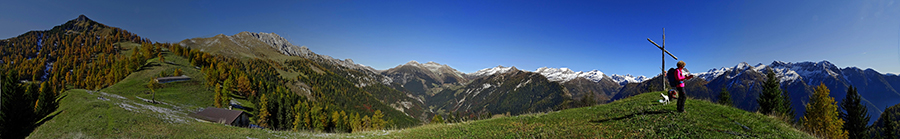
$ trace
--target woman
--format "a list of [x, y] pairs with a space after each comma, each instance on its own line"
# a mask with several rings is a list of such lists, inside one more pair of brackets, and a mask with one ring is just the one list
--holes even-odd
[[684, 88], [685, 87], [684, 80], [690, 79], [694, 77], [694, 75], [684, 76], [684, 75], [683, 71], [686, 64], [684, 61], [678, 61], [677, 64], [676, 74], [676, 78], [678, 81], [678, 85], [676, 85], [676, 89], [678, 92], [677, 111], [680, 112], [684, 112], [684, 104], [686, 100], [686, 98]]

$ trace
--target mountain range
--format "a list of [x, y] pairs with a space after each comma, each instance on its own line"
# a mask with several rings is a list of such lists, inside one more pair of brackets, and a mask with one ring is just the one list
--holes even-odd
[[766, 68], [772, 68], [776, 75], [780, 80], [782, 89], [790, 94], [791, 101], [798, 117], [805, 112], [804, 105], [809, 102], [809, 97], [814, 92], [814, 87], [824, 83], [831, 91], [829, 95], [837, 101], [842, 100], [846, 97], [847, 89], [852, 86], [858, 89], [863, 101], [868, 108], [868, 114], [873, 117], [870, 123], [888, 107], [900, 103], [900, 94], [895, 88], [900, 87], [900, 76], [892, 74], [883, 74], [871, 69], [862, 69], [855, 67], [839, 68], [829, 61], [809, 62], [789, 62], [775, 61], [768, 65], [760, 64], [753, 66], [746, 63], [740, 63], [733, 67], [725, 67], [694, 74], [708, 82], [705, 86], [712, 90], [719, 90], [724, 87], [729, 90], [738, 107], [747, 110], [755, 110], [758, 106], [755, 101], [762, 89], [761, 85], [766, 79]]
[[[521, 92], [519, 88], [530, 84], [545, 87], [541, 95], [530, 95], [535, 101], [547, 96], [558, 96], [564, 99], [551, 99], [554, 105], [562, 104], [564, 100], [580, 100], [587, 93], [593, 93], [594, 99], [604, 103], [652, 90], [659, 90], [661, 80], [642, 76], [606, 74], [598, 70], [586, 71], [573, 71], [567, 68], [554, 68], [544, 67], [531, 71], [522, 70], [515, 67], [500, 66], [482, 69], [472, 73], [463, 73], [447, 65], [434, 62], [421, 63], [413, 61], [385, 70], [377, 70], [354, 62], [350, 59], [341, 60], [312, 52], [309, 48], [296, 46], [274, 33], [258, 33], [242, 32], [231, 36], [219, 35], [209, 38], [195, 38], [182, 41], [181, 45], [197, 49], [222, 52], [222, 54], [254, 58], [271, 58], [278, 59], [278, 55], [297, 56], [339, 67], [339, 69], [357, 71], [359, 75], [346, 74], [344, 78], [351, 78], [353, 82], [362, 87], [374, 84], [382, 84], [404, 93], [409, 102], [384, 102], [395, 106], [434, 107], [424, 113], [433, 113], [437, 111], [456, 111], [463, 107], [463, 111], [480, 111], [503, 114], [504, 110], [494, 110], [492, 105], [466, 104], [466, 100], [472, 101], [473, 97], [479, 97], [479, 103], [490, 104], [504, 99], [495, 99], [492, 95], [513, 92]], [[900, 93], [895, 88], [900, 87], [900, 77], [892, 74], [883, 74], [871, 69], [861, 69], [854, 67], [838, 68], [828, 61], [812, 62], [789, 62], [775, 61], [768, 65], [740, 63], [732, 67], [713, 68], [704, 72], [694, 73], [698, 78], [686, 81], [688, 85], [689, 96], [714, 101], [718, 96], [718, 90], [725, 88], [731, 93], [736, 107], [753, 112], [759, 107], [755, 101], [762, 89], [760, 84], [766, 80], [765, 69], [772, 68], [780, 80], [782, 88], [789, 93], [798, 117], [804, 112], [804, 104], [807, 103], [814, 86], [823, 83], [832, 90], [831, 96], [838, 100], [844, 99], [848, 86], [856, 86], [870, 110], [869, 115], [879, 115], [886, 106], [900, 103]], [[543, 105], [539, 108], [525, 108], [513, 111], [550, 109], [557, 106]], [[416, 119], [425, 119], [433, 114], [407, 113], [411, 115], [419, 115]], [[208, 46], [233, 45], [219, 50]], [[278, 53], [259, 53], [273, 50]], [[484, 109], [474, 109], [470, 107], [480, 107]], [[542, 77], [539, 82], [536, 77]], [[508, 83], [521, 83], [513, 85]]]
[[[398, 91], [407, 93], [408, 100], [417, 100], [416, 107], [434, 107], [439, 109], [426, 110], [432, 113], [440, 110], [447, 111], [454, 111], [466, 106], [465, 111], [482, 111], [502, 114], [503, 110], [491, 110], [492, 106], [465, 103], [464, 99], [471, 99], [482, 94], [500, 94], [510, 92], [521, 92], [517, 88], [529, 84], [560, 87], [550, 87], [539, 95], [528, 96], [540, 101], [545, 96], [559, 96], [565, 98], [551, 104], [557, 105], [562, 104], [564, 100], [581, 100], [585, 93], [593, 93], [594, 99], [602, 103], [608, 102], [659, 88], [661, 81], [643, 76], [623, 75], [608, 75], [598, 70], [586, 71], [573, 71], [567, 68], [554, 68], [544, 67], [531, 71], [522, 70], [515, 67], [500, 66], [482, 69], [472, 73], [463, 73], [447, 65], [434, 62], [421, 63], [413, 61], [385, 70], [378, 70], [356, 63], [349, 59], [341, 60], [312, 52], [309, 48], [296, 46], [274, 33], [258, 33], [242, 32], [231, 36], [219, 35], [209, 38], [196, 38], [183, 41], [180, 44], [194, 48], [209, 49], [232, 55], [257, 58], [274, 57], [273, 54], [258, 53], [275, 50], [282, 55], [297, 56], [337, 66], [342, 69], [358, 71], [362, 76], [346, 74], [345, 78], [354, 78], [353, 82], [360, 86], [375, 84], [387, 85]], [[838, 68], [828, 61], [812, 62], [789, 62], [775, 61], [768, 65], [740, 63], [732, 67], [714, 68], [704, 72], [694, 73], [698, 78], [686, 81], [688, 85], [689, 96], [714, 101], [718, 96], [718, 90], [725, 88], [731, 93], [736, 107], [753, 112], [759, 107], [755, 101], [762, 89], [760, 84], [766, 80], [765, 69], [770, 67], [774, 70], [782, 85], [783, 89], [789, 93], [798, 116], [802, 115], [804, 106], [816, 85], [823, 83], [832, 90], [831, 96], [839, 100], [845, 97], [847, 87], [851, 85], [858, 88], [870, 110], [869, 115], [879, 115], [886, 106], [900, 103], [900, 94], [895, 88], [900, 87], [900, 77], [892, 74], [882, 74], [872, 69], [863, 70], [855, 67]], [[234, 45], [238, 46], [219, 50], [205, 47], [215, 45]], [[416, 119], [427, 119], [432, 114], [407, 113], [411, 115], [422, 115]], [[542, 108], [526, 108], [522, 110], [551, 109], [556, 106], [547, 105]], [[506, 99], [478, 98], [489, 103]], [[471, 109], [472, 106], [486, 108], [482, 110]], [[541, 81], [536, 81], [534, 77], [542, 77]], [[484, 95], [480, 97], [503, 97]], [[524, 84], [507, 85], [515, 82]], [[252, 46], [269, 46], [259, 48]], [[451, 91], [454, 97], [449, 97]], [[246, 41], [252, 39], [260, 41]]]
[[[386, 115], [396, 117], [395, 122], [405, 121], [409, 124], [426, 122], [436, 115], [458, 115], [470, 118], [482, 115], [501, 114], [519, 114], [551, 111], [574, 107], [576, 102], [589, 99], [597, 103], [607, 103], [647, 92], [661, 90], [663, 78], [658, 75], [651, 78], [643, 76], [606, 74], [598, 70], [586, 71], [574, 71], [568, 68], [541, 67], [533, 71], [522, 70], [512, 66], [500, 66], [482, 69], [472, 73], [463, 73], [447, 65], [434, 62], [422, 63], [411, 61], [389, 69], [379, 70], [357, 63], [350, 59], [341, 60], [325, 55], [315, 53], [307, 47], [294, 45], [275, 33], [241, 32], [233, 35], [218, 34], [212, 37], [186, 39], [176, 44], [182, 47], [222, 56], [248, 60], [268, 60], [275, 68], [281, 78], [288, 79], [306, 78], [310, 76], [337, 76], [333, 82], [352, 84], [343, 87], [362, 90], [359, 98], [337, 98], [333, 96], [314, 96], [312, 90], [321, 88], [311, 81], [291, 80], [282, 83], [293, 93], [315, 99], [328, 98], [338, 102], [372, 100], [377, 101], [364, 101], [364, 108], [347, 108], [362, 111], [371, 110], [371, 107], [390, 109], [385, 111]], [[801, 116], [815, 86], [821, 84], [828, 86], [835, 100], [843, 99], [849, 86], [857, 87], [868, 108], [873, 122], [889, 106], [900, 103], [900, 76], [892, 74], [883, 74], [871, 69], [861, 69], [854, 67], [839, 68], [827, 61], [813, 62], [789, 62], [775, 61], [768, 65], [740, 63], [732, 67], [715, 68], [704, 72], [691, 73], [699, 77], [686, 81], [689, 97], [717, 101], [718, 90], [724, 88], [730, 92], [736, 107], [748, 111], [757, 111], [756, 101], [762, 89], [761, 85], [766, 79], [764, 70], [771, 67], [779, 79], [784, 90], [789, 92], [797, 116]], [[82, 15], [66, 24], [56, 27], [51, 30], [103, 30], [106, 26], [95, 22]], [[107, 29], [126, 33], [125, 39], [134, 42], [150, 42], [117, 28]], [[50, 73], [47, 69], [33, 69], [45, 76]], [[292, 68], [307, 69], [316, 74], [304, 73]], [[49, 51], [37, 49], [35, 55]]]

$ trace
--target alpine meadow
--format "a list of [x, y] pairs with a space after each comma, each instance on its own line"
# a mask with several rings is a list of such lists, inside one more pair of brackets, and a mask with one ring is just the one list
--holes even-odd
[[841, 1], [813, 2], [754, 1], [740, 2], [716, 1], [659, 1], [655, 2], [571, 1], [147, 1], [13, 1], [0, 6], [0, 33], [5, 39], [0, 40], [0, 138], [808, 138], [895, 139], [900, 137], [900, 37], [900, 5], [892, 1]]

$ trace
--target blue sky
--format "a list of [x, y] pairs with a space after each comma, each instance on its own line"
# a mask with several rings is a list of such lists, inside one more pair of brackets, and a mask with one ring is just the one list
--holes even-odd
[[[274, 32], [286, 38], [296, 45], [309, 47], [313, 52], [350, 60], [379, 69], [386, 69], [414, 60], [421, 62], [433, 61], [448, 65], [466, 73], [500, 65], [532, 70], [542, 67], [565, 67], [578, 71], [600, 70], [608, 74], [627, 74], [652, 76], [659, 73], [661, 52], [645, 39], [650, 38], [661, 44], [665, 27], [667, 49], [686, 62], [693, 72], [701, 72], [709, 69], [735, 65], [740, 62], [768, 64], [775, 60], [791, 62], [828, 60], [840, 67], [854, 66], [862, 68], [872, 68], [883, 73], [900, 73], [900, 4], [895, 1], [606, 1], [341, 1], [116, 1], [61, 1], [29, 0], [25, 1], [8, 1], [0, 6], [0, 38], [13, 37], [30, 30], [46, 30], [82, 15], [105, 24], [123, 28], [154, 41], [175, 42], [194, 37], [209, 37], [219, 34], [231, 35], [242, 31], [259, 32]], [[667, 57], [667, 66], [672, 67], [676, 61]]]

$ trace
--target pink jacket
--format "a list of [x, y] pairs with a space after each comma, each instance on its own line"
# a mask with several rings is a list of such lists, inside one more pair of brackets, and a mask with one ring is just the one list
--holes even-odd
[[694, 76], [687, 76], [687, 77], [683, 75], [683, 68], [679, 68], [677, 69], [676, 70], [676, 77], [679, 82], [678, 88], [679, 87], [685, 87], [684, 80], [686, 80], [691, 78]]

